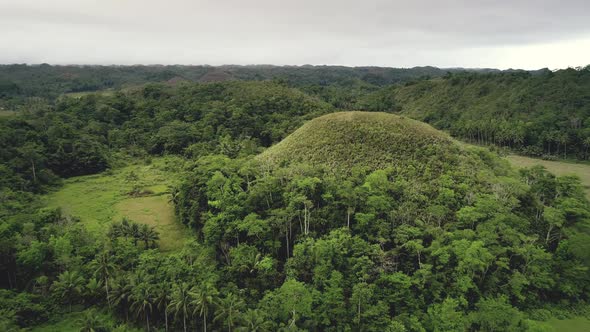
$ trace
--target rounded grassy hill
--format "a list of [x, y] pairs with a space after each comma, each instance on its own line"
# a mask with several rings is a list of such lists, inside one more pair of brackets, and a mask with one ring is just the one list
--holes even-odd
[[410, 167], [431, 171], [451, 166], [460, 162], [466, 156], [463, 148], [448, 135], [424, 123], [401, 116], [379, 112], [362, 112], [356, 111], [334, 113], [322, 116], [309, 121], [282, 141], [263, 152], [257, 159], [276, 165], [285, 165], [295, 163], [303, 163], [327, 167], [339, 172], [347, 172], [356, 167], [372, 170], [390, 167]]

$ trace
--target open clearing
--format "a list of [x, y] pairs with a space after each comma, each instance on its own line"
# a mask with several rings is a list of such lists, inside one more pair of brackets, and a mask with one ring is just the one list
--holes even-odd
[[530, 167], [537, 165], [541, 165], [551, 172], [558, 176], [569, 175], [577, 175], [580, 179], [586, 193], [586, 195], [590, 200], [590, 165], [588, 164], [577, 163], [562, 161], [551, 161], [514, 155], [510, 155], [505, 158], [513, 165], [519, 168]]
[[562, 320], [554, 318], [549, 320], [549, 324], [553, 327], [555, 331], [564, 332], [586, 332], [590, 331], [590, 319], [582, 316], [571, 318]]
[[17, 113], [13, 111], [0, 109], [0, 117], [7, 117], [16, 115]]
[[[135, 222], [148, 224], [155, 227], [160, 235], [160, 247], [164, 252], [180, 248], [186, 239], [190, 237], [187, 229], [175, 220], [173, 207], [170, 201], [170, 189], [178, 180], [182, 159], [167, 157], [154, 159], [150, 165], [132, 165], [98, 174], [67, 179], [59, 190], [46, 196], [47, 205], [51, 207], [60, 207], [64, 213], [78, 218], [92, 232], [105, 234], [111, 222], [119, 220], [123, 217], [127, 217]], [[137, 198], [128, 194], [135, 188], [148, 192]]]

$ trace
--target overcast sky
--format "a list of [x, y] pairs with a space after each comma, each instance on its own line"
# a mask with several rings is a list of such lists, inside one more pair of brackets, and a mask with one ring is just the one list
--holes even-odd
[[50, 0], [0, 0], [0, 63], [105, 64], [292, 64], [333, 64], [355, 66], [369, 65], [399, 67], [430, 65], [442, 67], [482, 67], [535, 69], [545, 67], [552, 69], [590, 65], [590, 0], [355, 0]]

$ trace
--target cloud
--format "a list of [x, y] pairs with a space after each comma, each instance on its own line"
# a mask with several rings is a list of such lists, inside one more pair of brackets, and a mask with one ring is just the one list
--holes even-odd
[[[561, 67], [587, 64], [589, 56], [590, 25], [586, 22], [590, 12], [590, 1], [515, 0], [511, 1], [422, 0], [412, 1], [370, 0], [361, 1], [343, 0], [250, 0], [192, 0], [143, 1], [135, 0], [58, 0], [48, 1], [20, 0], [5, 0], [0, 3], [0, 63], [23, 62], [124, 64], [144, 63], [233, 64], [269, 63], [278, 64], [340, 64], [351, 65], [412, 66], [417, 65], [536, 68], [540, 66]], [[565, 46], [567, 53], [559, 52]]]

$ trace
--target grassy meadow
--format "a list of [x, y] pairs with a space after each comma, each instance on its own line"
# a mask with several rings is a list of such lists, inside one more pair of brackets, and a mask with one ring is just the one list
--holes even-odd
[[590, 331], [590, 319], [582, 316], [572, 318], [564, 319], [551, 318], [548, 322], [553, 329], [557, 332], [586, 332]]
[[[51, 207], [60, 207], [65, 214], [77, 217], [92, 232], [104, 233], [112, 221], [116, 221], [126, 217], [136, 222], [154, 226], [160, 235], [160, 248], [164, 251], [174, 250], [182, 246], [183, 240], [190, 237], [189, 230], [175, 220], [173, 207], [170, 201], [170, 187], [174, 185], [179, 178], [180, 166], [183, 160], [179, 158], [164, 157], [166, 158], [156, 158], [149, 164], [135, 164], [107, 171], [100, 174], [76, 177], [65, 180], [61, 188], [45, 197], [47, 205]], [[140, 194], [130, 194], [135, 191]]]
[[16, 115], [16, 112], [9, 110], [0, 109], [0, 117], [7, 117], [11, 116]]

